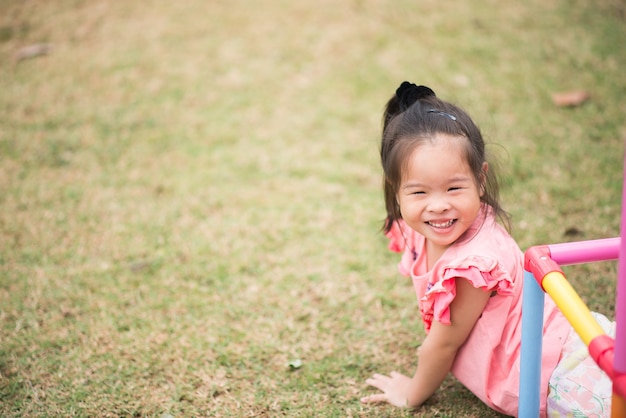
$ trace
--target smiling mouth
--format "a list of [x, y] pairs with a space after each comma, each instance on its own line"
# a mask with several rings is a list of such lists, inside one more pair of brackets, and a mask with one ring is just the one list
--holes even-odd
[[427, 222], [427, 224], [435, 228], [447, 228], [451, 226], [458, 220], [455, 219], [453, 219], [446, 222], [435, 222], [431, 221]]

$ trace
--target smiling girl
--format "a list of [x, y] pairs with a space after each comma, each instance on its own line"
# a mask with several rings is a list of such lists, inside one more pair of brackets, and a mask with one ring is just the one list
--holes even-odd
[[[388, 103], [384, 113], [381, 158], [384, 174], [384, 191], [387, 214], [384, 231], [390, 240], [389, 249], [403, 254], [399, 267], [401, 273], [412, 278], [422, 319], [427, 335], [418, 351], [418, 366], [412, 377], [394, 371], [387, 375], [375, 374], [365, 382], [381, 392], [361, 398], [363, 403], [384, 402], [401, 407], [419, 407], [436, 391], [449, 372], [492, 409], [510, 415], [517, 415], [519, 390], [523, 254], [507, 230], [509, 223], [507, 215], [499, 204], [497, 179], [485, 156], [485, 146], [480, 130], [462, 109], [438, 98], [430, 88], [403, 82]], [[553, 413], [557, 416], [580, 411], [595, 416], [608, 416], [612, 385], [607, 377], [590, 371], [599, 370], [588, 356], [576, 361], [572, 369], [571, 354], [577, 350], [578, 338], [550, 298], [546, 298], [544, 309], [544, 345], [541, 382], [541, 414]], [[559, 369], [559, 359], [570, 360], [566, 370]], [[609, 334], [612, 323], [604, 318]]]

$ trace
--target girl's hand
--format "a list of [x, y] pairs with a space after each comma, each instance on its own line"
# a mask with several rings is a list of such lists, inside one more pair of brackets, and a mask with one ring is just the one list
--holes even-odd
[[361, 402], [366, 403], [376, 403], [385, 402], [398, 407], [408, 407], [408, 389], [410, 385], [411, 378], [394, 371], [389, 376], [374, 374], [372, 378], [367, 379], [366, 383], [382, 391], [382, 393], [372, 395], [361, 398]]
[[362, 403], [386, 402], [399, 407], [417, 407], [421, 405], [431, 396], [435, 393], [451, 369], [459, 348], [467, 339], [490, 298], [490, 292], [473, 286], [469, 281], [463, 278], [456, 278], [456, 296], [450, 305], [451, 324], [443, 324], [437, 320], [433, 321], [430, 331], [422, 343], [418, 351], [419, 357], [417, 369], [412, 379], [394, 371], [388, 376], [377, 374], [365, 381], [369, 384], [383, 392], [361, 398]]

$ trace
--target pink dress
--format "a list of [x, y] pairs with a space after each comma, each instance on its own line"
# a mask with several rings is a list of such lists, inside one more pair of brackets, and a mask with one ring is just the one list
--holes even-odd
[[[523, 254], [516, 243], [503, 227], [499, 225], [489, 211], [487, 219], [480, 215], [464, 236], [446, 250], [429, 272], [427, 268], [427, 256], [425, 252], [425, 238], [410, 228], [401, 220], [394, 224], [387, 236], [390, 240], [389, 249], [403, 253], [399, 268], [400, 272], [412, 278], [424, 326], [428, 333], [433, 320], [450, 325], [450, 305], [456, 294], [455, 278], [462, 277], [469, 281], [477, 288], [481, 288], [493, 294], [465, 343], [459, 349], [451, 371], [458, 380], [492, 409], [508, 415], [517, 415], [519, 392], [522, 292], [523, 274]], [[570, 330], [570, 326], [550, 298], [546, 298], [544, 309], [544, 334], [541, 382], [541, 415], [545, 416], [549, 379], [559, 360], [562, 348]]]

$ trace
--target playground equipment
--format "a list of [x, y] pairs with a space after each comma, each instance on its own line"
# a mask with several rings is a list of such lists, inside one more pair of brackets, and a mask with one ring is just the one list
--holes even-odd
[[[518, 416], [523, 418], [539, 416], [539, 397], [544, 297], [547, 292], [589, 349], [589, 354], [613, 382], [611, 418], [626, 418], [626, 239], [616, 238], [605, 239], [531, 247], [525, 252], [524, 295], [522, 309], [522, 328], [520, 390]], [[614, 339], [606, 334], [591, 314], [588, 308], [567, 280], [560, 266], [618, 259], [617, 295], [616, 300], [616, 335]], [[624, 181], [622, 196], [622, 211], [620, 237], [626, 237], [626, 181]]]

